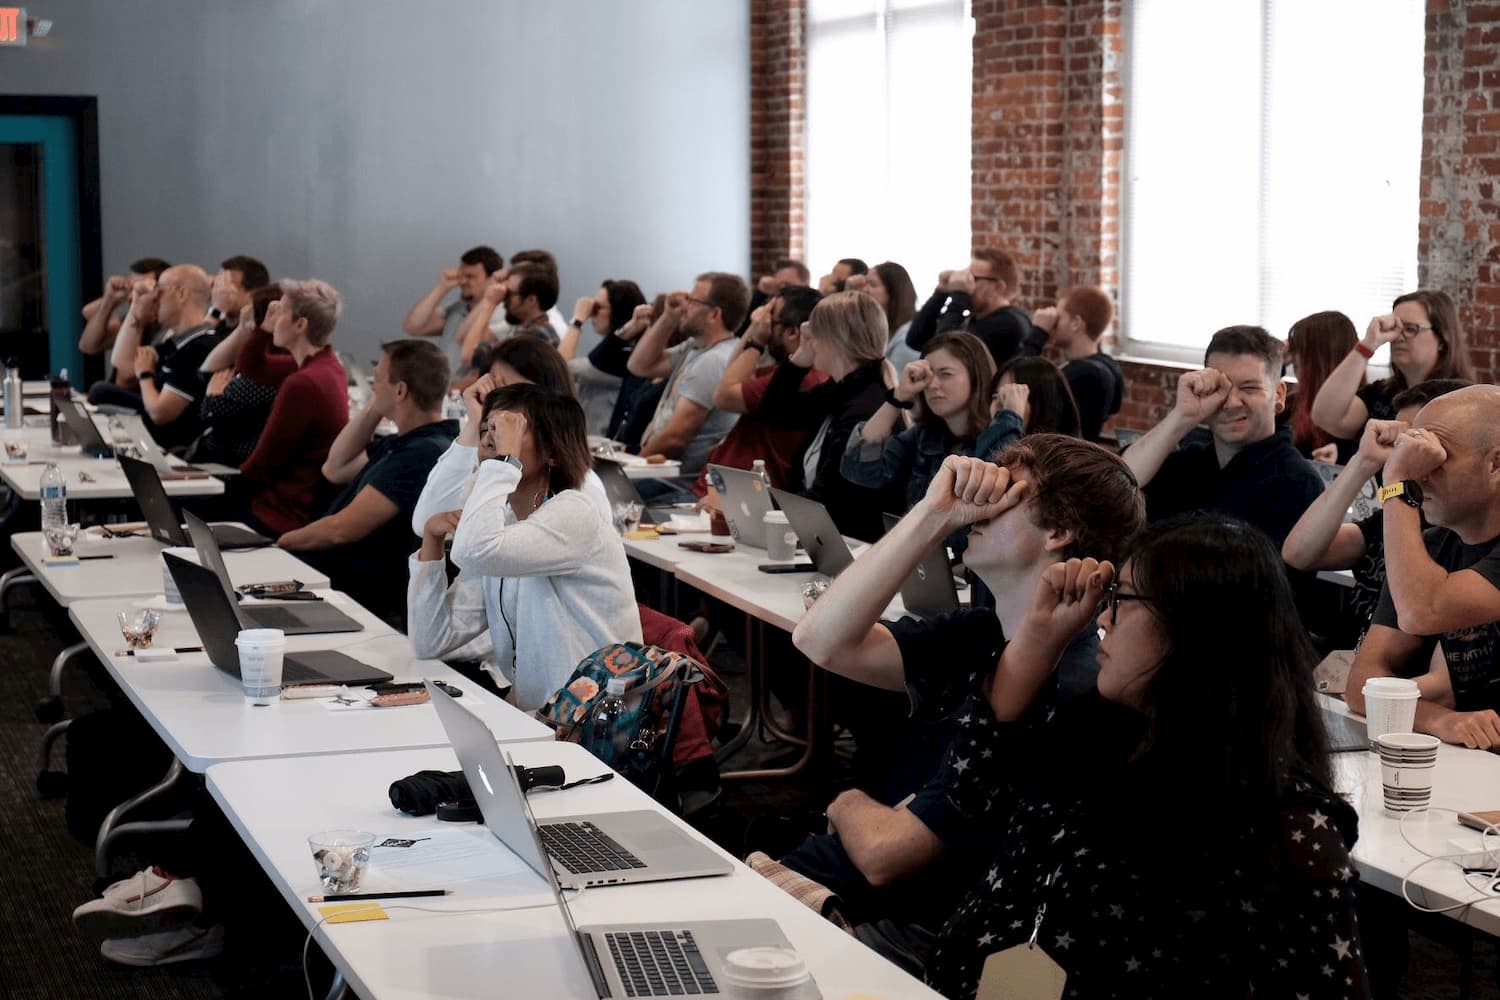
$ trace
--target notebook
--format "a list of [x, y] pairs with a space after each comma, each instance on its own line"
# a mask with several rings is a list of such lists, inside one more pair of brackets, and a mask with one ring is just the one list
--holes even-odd
[[797, 535], [800, 545], [808, 554], [818, 572], [833, 578], [853, 562], [853, 554], [822, 503], [785, 491], [772, 488], [770, 492], [779, 508], [786, 513], [790, 526]]
[[[147, 462], [120, 455], [119, 461], [153, 537], [168, 546], [187, 546], [193, 543], [179, 520], [177, 510], [166, 492], [156, 467]], [[274, 544], [274, 540], [247, 529], [233, 525], [213, 525], [208, 528], [221, 548], [230, 550], [265, 547]]]
[[651, 809], [553, 819], [533, 829], [522, 791], [500, 774], [509, 770], [501, 761], [495, 739], [483, 722], [429, 682], [432, 702], [470, 784], [470, 789], [491, 832], [537, 870], [552, 869], [532, 843], [539, 836], [552, 863], [585, 887], [723, 875], [732, 871], [732, 865]]

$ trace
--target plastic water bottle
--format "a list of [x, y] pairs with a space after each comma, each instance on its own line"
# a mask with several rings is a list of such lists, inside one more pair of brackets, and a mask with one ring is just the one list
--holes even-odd
[[614, 765], [619, 745], [623, 744], [625, 736], [622, 725], [626, 709], [623, 697], [628, 687], [628, 679], [616, 676], [608, 681], [605, 694], [591, 711], [584, 728], [583, 745], [603, 763]]
[[41, 526], [44, 533], [51, 529], [61, 531], [69, 524], [67, 510], [67, 491], [64, 477], [56, 463], [48, 463], [40, 480]]
[[751, 470], [763, 483], [768, 488], [772, 485], [768, 474], [765, 460], [757, 458], [753, 461]]
[[23, 427], [23, 386], [20, 369], [16, 358], [7, 359], [3, 387], [3, 402], [5, 426], [13, 429]]

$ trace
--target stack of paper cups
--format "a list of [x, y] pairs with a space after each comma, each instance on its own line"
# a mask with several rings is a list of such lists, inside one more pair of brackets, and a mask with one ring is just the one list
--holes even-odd
[[241, 630], [235, 639], [243, 688], [247, 703], [254, 705], [267, 705], [280, 700], [285, 646], [285, 635], [281, 629], [263, 628]]
[[1376, 742], [1381, 761], [1382, 785], [1386, 810], [1392, 813], [1402, 813], [1417, 809], [1425, 809], [1430, 802], [1434, 768], [1440, 740], [1434, 736], [1412, 733], [1388, 733], [1377, 738]]
[[1366, 704], [1367, 731], [1372, 750], [1379, 750], [1376, 744], [1379, 736], [1389, 733], [1410, 733], [1413, 728], [1416, 708], [1420, 695], [1418, 685], [1414, 680], [1392, 677], [1373, 677], [1366, 680], [1362, 689]]

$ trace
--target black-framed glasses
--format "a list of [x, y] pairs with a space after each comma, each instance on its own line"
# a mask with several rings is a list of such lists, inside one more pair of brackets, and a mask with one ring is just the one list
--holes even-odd
[[983, 282], [987, 281], [992, 282], [998, 282], [998, 277], [989, 275], [971, 275], [971, 276], [975, 282]]
[[716, 308], [712, 303], [705, 300], [696, 298], [691, 296], [684, 296], [684, 302], [691, 303], [702, 306], [709, 309]]
[[1409, 322], [1405, 322], [1401, 324], [1402, 332], [1405, 338], [1410, 339], [1414, 338], [1424, 331], [1434, 329], [1433, 324], [1420, 324]]
[[1152, 599], [1146, 595], [1130, 593], [1122, 593], [1119, 589], [1119, 581], [1114, 581], [1110, 585], [1106, 593], [1101, 611], [1107, 611], [1113, 624], [1117, 619], [1117, 614], [1120, 604], [1127, 601], [1136, 601], [1147, 602]]

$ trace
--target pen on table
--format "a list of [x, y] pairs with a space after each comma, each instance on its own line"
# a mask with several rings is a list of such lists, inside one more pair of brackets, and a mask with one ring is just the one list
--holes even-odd
[[[189, 646], [187, 647], [178, 647], [167, 650], [158, 649], [154, 651], [168, 651], [175, 654], [180, 654], [202, 652], [203, 646]], [[138, 651], [133, 649], [124, 649], [115, 651], [115, 656], [136, 656]]]
[[422, 890], [341, 894], [329, 894], [307, 897], [307, 901], [311, 903], [347, 901], [432, 897], [452, 894], [453, 890], [439, 889], [437, 890]]
[[114, 554], [96, 554], [92, 555], [83, 555], [74, 557], [79, 561], [98, 560], [110, 559], [114, 558]]

